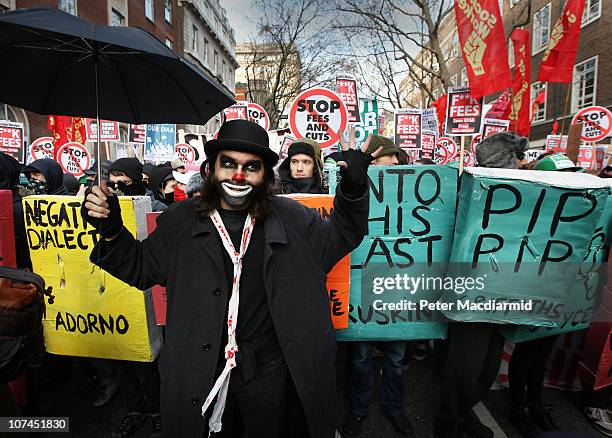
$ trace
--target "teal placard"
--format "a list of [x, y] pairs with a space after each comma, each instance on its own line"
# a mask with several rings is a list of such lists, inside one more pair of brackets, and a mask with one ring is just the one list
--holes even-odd
[[[574, 283], [585, 257], [591, 246], [591, 238], [600, 221], [609, 191], [592, 176], [545, 172], [503, 171], [495, 169], [473, 170], [463, 172], [454, 239], [448, 273], [449, 277], [484, 278], [484, 289], [467, 291], [461, 294], [447, 290], [441, 295], [445, 303], [470, 302], [532, 302], [532, 310], [474, 310], [453, 308], [443, 314], [456, 321], [508, 323], [553, 327], [563, 324], [563, 309], [572, 308]], [[563, 188], [550, 183], [557, 180]]]
[[[447, 166], [371, 166], [369, 170], [370, 198], [369, 233], [358, 248], [351, 253], [351, 276], [349, 325], [347, 329], [337, 331], [337, 339], [344, 341], [369, 340], [407, 340], [441, 338], [446, 337], [446, 324], [438, 321], [443, 319], [438, 311], [420, 310], [375, 310], [373, 301], [398, 302], [403, 298], [414, 303], [422, 299], [431, 302], [437, 301], [440, 292], [421, 290], [413, 294], [396, 290], [377, 294], [373, 293], [372, 281], [376, 278], [390, 278], [405, 274], [415, 277], [427, 275], [436, 276], [444, 274], [450, 256], [455, 218], [457, 181], [457, 169]], [[331, 177], [330, 190], [334, 194], [336, 178]]]

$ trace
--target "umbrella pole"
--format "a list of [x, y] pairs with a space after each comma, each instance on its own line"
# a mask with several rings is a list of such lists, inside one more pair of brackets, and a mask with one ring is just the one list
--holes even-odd
[[95, 90], [96, 112], [96, 128], [97, 132], [96, 139], [96, 160], [97, 166], [98, 184], [101, 185], [102, 184], [101, 163], [101, 143], [100, 132], [99, 103], [99, 83], [98, 60], [98, 56], [97, 43], [94, 47], [94, 52], [93, 57], [95, 76]]

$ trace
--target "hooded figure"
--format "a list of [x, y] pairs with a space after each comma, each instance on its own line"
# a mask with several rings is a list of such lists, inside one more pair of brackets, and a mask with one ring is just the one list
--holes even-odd
[[[63, 183], [63, 171], [59, 164], [55, 160], [47, 158], [36, 160], [25, 167], [24, 172], [28, 178], [33, 189], [38, 194], [61, 195], [66, 195], [67, 193]], [[41, 173], [44, 177], [44, 181], [32, 176], [36, 173]]]
[[32, 269], [25, 229], [22, 203], [22, 199], [18, 192], [17, 187], [21, 170], [21, 166], [17, 160], [10, 155], [0, 152], [0, 190], [12, 190], [14, 223], [16, 258], [16, 267], [22, 269], [27, 268]]
[[112, 163], [109, 170], [109, 184], [121, 191], [122, 194], [126, 196], [143, 196], [147, 194], [147, 190], [142, 180], [143, 178], [143, 166], [137, 158], [121, 158]]
[[[305, 138], [300, 138], [292, 143], [288, 149], [287, 156], [278, 168], [279, 180], [276, 192], [280, 194], [305, 193], [317, 194], [326, 193], [323, 188], [323, 176], [321, 154], [321, 150], [319, 144], [313, 140]], [[304, 155], [311, 158], [315, 164], [312, 172], [312, 176], [298, 177], [292, 176], [291, 161], [298, 155]]]
[[169, 205], [173, 203], [173, 199], [167, 199], [166, 196], [162, 193], [165, 182], [173, 178], [172, 167], [163, 165], [154, 169], [150, 175], [149, 184], [149, 189], [146, 194], [151, 197], [152, 203], [152, 211], [164, 211]]
[[80, 187], [79, 180], [71, 174], [67, 173], [66, 172], [63, 176], [63, 185], [66, 191], [66, 194], [72, 196], [76, 195]]
[[149, 181], [151, 176], [155, 171], [156, 167], [154, 164], [150, 163], [146, 163], [144, 164], [143, 165], [143, 182], [146, 187], [149, 188]]

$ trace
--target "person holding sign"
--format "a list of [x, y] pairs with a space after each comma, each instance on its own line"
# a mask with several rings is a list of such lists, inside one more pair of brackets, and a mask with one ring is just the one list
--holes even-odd
[[340, 163], [342, 180], [336, 192], [333, 212], [328, 220], [293, 200], [274, 196], [274, 167], [279, 156], [269, 148], [268, 133], [257, 124], [246, 120], [232, 120], [221, 126], [217, 139], [206, 142], [205, 151], [208, 158], [201, 170], [204, 181], [200, 196], [174, 204], [158, 218], [156, 230], [143, 241], [136, 240], [123, 226], [118, 200], [105, 186], [93, 188], [82, 204], [82, 214], [90, 224], [100, 229], [101, 239], [91, 253], [91, 260], [114, 276], [142, 290], [159, 284], [167, 287], [167, 317], [165, 341], [160, 354], [162, 433], [167, 436], [203, 437], [212, 432], [230, 437], [247, 436], [272, 438], [308, 436], [315, 438], [332, 438], [335, 432], [336, 397], [334, 364], [336, 345], [325, 275], [341, 259], [360, 244], [367, 231], [369, 204], [367, 167], [377, 154], [365, 155], [368, 142], [359, 150], [343, 150]]
[[319, 144], [312, 139], [302, 138], [295, 141], [289, 146], [286, 158], [278, 168], [279, 180], [277, 191], [280, 194], [303, 193], [317, 194], [326, 193], [323, 189], [323, 174], [321, 156], [321, 150]]
[[[404, 436], [413, 436], [414, 432], [411, 423], [403, 409], [404, 399], [404, 377], [403, 366], [407, 343], [403, 341], [383, 341], [377, 346], [383, 353], [381, 399], [383, 415], [387, 417], [397, 432]], [[347, 437], [355, 437], [359, 435], [363, 424], [368, 414], [368, 407], [373, 391], [373, 380], [372, 353], [374, 346], [374, 342], [355, 342], [352, 346], [352, 355], [350, 377], [350, 394], [351, 404], [350, 411], [344, 422], [342, 432]], [[399, 149], [391, 139], [378, 135], [373, 135], [368, 150], [380, 149], [380, 154], [370, 165], [398, 165], [398, 156]]]

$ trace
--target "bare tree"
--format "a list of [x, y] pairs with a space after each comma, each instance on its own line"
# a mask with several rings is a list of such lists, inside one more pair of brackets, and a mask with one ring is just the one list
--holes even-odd
[[306, 0], [298, 2], [288, 2], [284, 0], [258, 0], [257, 5], [264, 13], [258, 24], [258, 33], [254, 39], [243, 46], [246, 53], [242, 67], [245, 71], [248, 99], [263, 106], [269, 114], [272, 128], [277, 127], [283, 111], [292, 101], [301, 90], [318, 85], [330, 86], [337, 72], [351, 67], [340, 57], [335, 57], [328, 49], [333, 46], [332, 34], [325, 31], [332, 28], [332, 23], [338, 13], [333, 4], [324, 0]]
[[[402, 98], [401, 81], [407, 76], [432, 102], [435, 89], [441, 86], [446, 89], [450, 84], [450, 77], [446, 64], [447, 60], [438, 35], [442, 24], [451, 10], [452, 3], [448, 0], [374, 0], [367, 2], [356, 0], [339, 0], [337, 9], [346, 15], [337, 28], [360, 34], [360, 46], [355, 48], [355, 43], [349, 45], [352, 51], [352, 56], [366, 58], [365, 63], [374, 69], [376, 73], [373, 86], [364, 76], [365, 86], [374, 94], [390, 103], [394, 107], [401, 107], [407, 104]], [[367, 37], [369, 44], [362, 44]]]

